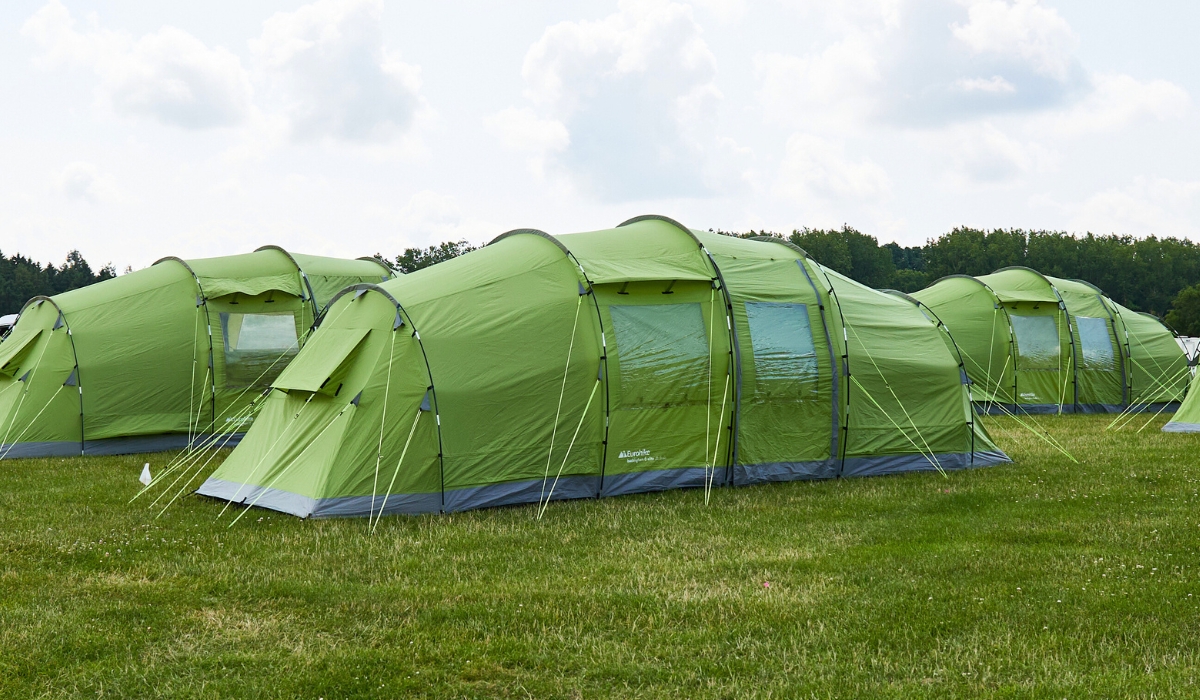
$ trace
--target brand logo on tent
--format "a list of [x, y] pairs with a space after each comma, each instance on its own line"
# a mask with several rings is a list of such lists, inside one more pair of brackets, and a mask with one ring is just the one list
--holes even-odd
[[646, 449], [640, 450], [622, 450], [617, 457], [620, 459], [624, 459], [631, 464], [645, 462], [655, 461], [655, 457], [651, 456], [650, 450]]

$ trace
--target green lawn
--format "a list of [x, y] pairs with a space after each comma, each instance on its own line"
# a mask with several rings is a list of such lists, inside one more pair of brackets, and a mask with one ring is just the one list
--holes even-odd
[[1159, 418], [1143, 431], [1106, 432], [1107, 416], [1064, 416], [1037, 420], [1080, 460], [1075, 464], [1008, 419], [988, 419], [993, 435], [1016, 464], [965, 472], [716, 490], [708, 507], [697, 491], [553, 504], [539, 522], [530, 506], [443, 516], [385, 518], [372, 538], [365, 520], [308, 521], [255, 509], [229, 530], [230, 513], [217, 523], [218, 502], [185, 497], [158, 520], [140, 502], [129, 505], [143, 461], [161, 468], [166, 456], [0, 461], [0, 697], [129, 696], [220, 697], [871, 697], [1174, 697], [1200, 695], [1200, 436], [1161, 434]]

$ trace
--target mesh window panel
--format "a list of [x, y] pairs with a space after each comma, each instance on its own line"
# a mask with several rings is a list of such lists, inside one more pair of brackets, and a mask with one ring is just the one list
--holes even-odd
[[1017, 350], [1017, 370], [1051, 370], [1058, 371], [1060, 367], [1060, 344], [1057, 326], [1054, 316], [1026, 316], [1013, 314], [1010, 318], [1016, 338]]
[[1109, 319], [1077, 316], [1076, 319], [1080, 337], [1084, 367], [1091, 369], [1110, 370], [1115, 367], [1115, 359], [1112, 341], [1109, 334]]
[[807, 306], [803, 304], [756, 302], [745, 303], [753, 351], [757, 394], [769, 396], [787, 396], [798, 398], [815, 385], [818, 377], [818, 366]]
[[277, 377], [298, 352], [298, 341], [294, 312], [253, 314], [220, 313], [224, 348], [225, 370], [225, 387], [232, 388], [255, 386], [266, 387]]
[[[705, 400], [709, 363], [709, 353], [705, 326], [700, 303], [686, 303], [669, 305], [613, 306], [610, 310], [616, 339], [622, 397], [625, 404], [659, 406]], [[713, 382], [725, 381], [722, 377]]]

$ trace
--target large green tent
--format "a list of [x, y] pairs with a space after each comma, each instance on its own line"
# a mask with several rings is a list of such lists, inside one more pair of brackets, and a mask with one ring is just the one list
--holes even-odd
[[482, 249], [387, 283], [357, 285], [336, 298], [320, 330], [264, 397], [260, 416], [239, 446], [201, 487], [198, 493], [307, 517], [450, 511], [488, 506], [694, 487], [983, 466], [1008, 460], [973, 417], [960, 365], [938, 328], [911, 303], [867, 288], [823, 267], [785, 242], [747, 240], [691, 230], [662, 217], [640, 217], [611, 230], [557, 236], [524, 229], [504, 234]]
[[0, 345], [0, 458], [82, 454], [114, 454], [177, 448], [201, 437], [227, 433], [231, 445], [254, 418], [245, 408], [286, 366], [331, 298], [348, 284], [390, 280], [392, 272], [374, 259], [348, 260], [292, 254], [272, 245], [250, 254], [185, 261], [167, 257], [148, 268], [52, 297], [36, 297], [26, 304], [15, 327]]
[[979, 278], [953, 274], [912, 295], [928, 307], [948, 326], [963, 355], [973, 386], [973, 398], [988, 411], [1020, 410], [1032, 413], [1071, 412], [1109, 412], [1172, 409], [1183, 396], [1189, 375], [1186, 359], [1170, 330], [1155, 317], [1133, 311], [1113, 301], [1090, 283], [1047, 276], [1026, 267], [1009, 267]]

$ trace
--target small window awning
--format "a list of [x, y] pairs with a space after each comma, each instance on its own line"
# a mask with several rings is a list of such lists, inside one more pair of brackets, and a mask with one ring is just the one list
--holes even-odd
[[364, 328], [351, 329], [337, 328], [325, 328], [311, 337], [302, 350], [273, 383], [274, 388], [285, 390], [297, 390], [311, 392], [318, 392], [329, 378], [337, 372], [361, 344], [370, 329]]
[[17, 371], [20, 362], [25, 352], [41, 334], [42, 329], [36, 329], [22, 330], [18, 329], [13, 331], [11, 335], [0, 344], [0, 373], [11, 376]]

